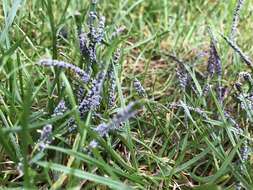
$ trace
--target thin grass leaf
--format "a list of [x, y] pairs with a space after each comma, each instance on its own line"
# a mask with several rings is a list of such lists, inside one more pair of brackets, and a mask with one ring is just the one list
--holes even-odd
[[58, 171], [64, 173], [64, 174], [73, 175], [82, 179], [84, 179], [92, 181], [97, 183], [100, 184], [108, 186], [111, 188], [122, 190], [128, 190], [133, 189], [120, 182], [116, 181], [113, 180], [108, 177], [104, 177], [100, 176], [90, 173], [77, 169], [72, 168], [64, 166], [59, 164], [47, 162], [39, 162], [41, 161], [37, 162], [38, 165], [51, 170]]

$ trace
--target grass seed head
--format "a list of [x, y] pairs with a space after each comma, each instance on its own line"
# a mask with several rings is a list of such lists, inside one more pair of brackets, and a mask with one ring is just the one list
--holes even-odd
[[105, 17], [103, 16], [102, 15], [99, 19], [98, 27], [97, 30], [96, 43], [101, 43], [102, 39], [103, 41], [105, 30], [104, 32], [105, 28]]
[[218, 84], [217, 91], [218, 97], [218, 101], [222, 104], [224, 100], [225, 95], [227, 91], [227, 87], [219, 85]]
[[138, 102], [130, 102], [126, 107], [121, 109], [113, 116], [112, 120], [108, 123], [102, 123], [97, 126], [94, 130], [95, 131], [102, 137], [106, 135], [107, 135], [110, 130], [115, 130], [119, 128], [121, 124], [122, 123], [126, 121], [132, 117], [137, 113], [139, 107]]
[[87, 40], [88, 42], [86, 34], [80, 30], [78, 30], [79, 45], [82, 56], [87, 57], [91, 56], [89, 54], [89, 50], [87, 46]]
[[219, 56], [216, 48], [215, 43], [214, 41], [211, 41], [210, 48], [209, 56], [208, 60], [208, 64], [207, 69], [209, 76], [212, 77], [216, 71], [216, 73], [219, 77], [220, 76], [222, 75], [222, 69], [221, 60]]
[[66, 113], [67, 109], [66, 104], [64, 100], [61, 100], [58, 104], [54, 110], [53, 115], [54, 116], [59, 116], [64, 114], [65, 111]]
[[52, 125], [50, 124], [46, 124], [48, 125], [45, 125], [40, 133], [41, 133], [40, 138], [38, 143], [39, 147], [39, 148], [42, 152], [45, 149], [46, 145], [50, 144], [51, 143], [51, 139], [49, 139], [50, 136], [52, 132]]
[[253, 64], [249, 57], [232, 41], [228, 38], [226, 36], [222, 35], [222, 36], [224, 39], [233, 50], [237, 53], [238, 53], [241, 58], [250, 68], [251, 69], [253, 70]]
[[148, 96], [147, 95], [145, 90], [140, 82], [136, 77], [133, 82], [134, 87], [135, 89], [139, 95], [139, 96], [144, 97]]
[[114, 106], [115, 102], [115, 96], [116, 98], [115, 92], [116, 84], [116, 80], [114, 72], [114, 66], [116, 66], [118, 64], [120, 55], [119, 50], [118, 48], [115, 53], [113, 55], [112, 62], [109, 66], [107, 73], [108, 81], [109, 88], [108, 89], [108, 108], [112, 108]]
[[38, 63], [39, 65], [44, 66], [50, 66], [57, 67], [61, 68], [68, 69], [72, 70], [75, 74], [79, 76], [83, 82], [88, 82], [90, 77], [89, 76], [85, 71], [78, 67], [72, 64], [62, 61], [60, 61], [52, 59], [41, 59]]
[[239, 21], [240, 11], [243, 5], [244, 0], [237, 0], [236, 6], [233, 13], [233, 18], [231, 26], [230, 39], [230, 40], [234, 42], [236, 41], [236, 37], [238, 22]]
[[103, 82], [104, 76], [105, 76], [104, 71], [100, 71], [97, 75], [95, 79], [92, 80], [92, 84], [91, 88], [87, 93], [87, 94], [80, 104], [78, 109], [79, 109], [80, 114], [82, 115], [86, 112], [92, 109], [94, 109], [98, 106], [99, 106], [101, 98], [101, 94]]
[[108, 107], [111, 108], [114, 106], [115, 102], [115, 95], [116, 81], [113, 69], [113, 67], [112, 62], [109, 67], [107, 75], [108, 77], [108, 86], [109, 84], [108, 93]]
[[189, 77], [186, 71], [182, 70], [181, 68], [177, 68], [176, 74], [179, 82], [180, 87], [185, 91], [189, 84]]

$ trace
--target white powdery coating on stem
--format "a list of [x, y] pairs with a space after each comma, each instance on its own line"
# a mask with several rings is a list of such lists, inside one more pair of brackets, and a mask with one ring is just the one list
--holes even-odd
[[113, 55], [113, 60], [112, 60], [114, 65], [117, 65], [119, 63], [120, 55], [120, 48], [117, 48], [115, 53]]
[[69, 133], [71, 133], [77, 129], [77, 126], [74, 118], [73, 117], [71, 118], [70, 119], [67, 124], [66, 126], [68, 130]]
[[214, 73], [214, 69], [219, 77], [220, 76], [222, 75], [222, 71], [221, 60], [218, 54], [215, 44], [215, 43], [212, 39], [210, 46], [210, 53], [208, 61], [208, 72], [210, 75], [211, 77]]
[[136, 103], [134, 102], [130, 102], [132, 103], [129, 103], [126, 107], [121, 109], [113, 118], [110, 124], [112, 127], [112, 129], [115, 128], [119, 127], [121, 123], [125, 121], [134, 116], [137, 112], [137, 110], [134, 110], [134, 107]]
[[84, 97], [84, 91], [85, 91], [81, 86], [79, 87], [78, 88], [75, 93], [77, 98], [78, 105], [81, 103]]
[[113, 38], [117, 36], [121, 33], [125, 31], [126, 27], [124, 26], [122, 26], [118, 28], [112, 33], [112, 37], [110, 38]]
[[238, 124], [232, 116], [226, 111], [224, 113], [225, 118], [230, 122], [230, 124], [236, 128], [238, 134], [242, 134], [243, 132], [241, 128], [240, 128]]
[[222, 69], [221, 60], [218, 53], [216, 45], [217, 41], [211, 29], [212, 28], [208, 28], [208, 30], [210, 38], [211, 42], [210, 40], [209, 54], [207, 70], [210, 77], [213, 77], [213, 75], [216, 71], [216, 73], [220, 78], [222, 74]]
[[203, 97], [207, 96], [207, 95], [209, 92], [211, 88], [211, 85], [210, 84], [206, 84], [203, 88], [202, 92], [202, 96], [205, 96]]
[[46, 145], [50, 143], [52, 141], [49, 138], [49, 137], [52, 132], [52, 125], [48, 124], [49, 125], [45, 125], [40, 133], [41, 133], [39, 141], [38, 142], [39, 148], [42, 152], [45, 149]]
[[135, 105], [135, 102], [131, 102], [124, 108], [123, 108], [116, 114], [114, 116], [110, 123], [107, 124], [103, 123], [99, 125], [95, 128], [95, 132], [96, 131], [102, 136], [103, 136], [109, 132], [111, 130], [117, 129], [120, 125], [123, 121], [124, 122], [135, 115], [137, 111], [133, 109]]
[[94, 109], [100, 104], [101, 96], [101, 92], [103, 84], [104, 76], [105, 76], [104, 71], [102, 71], [98, 73], [95, 79], [92, 80], [92, 85], [91, 89], [90, 89], [85, 97], [80, 104], [78, 109], [79, 109], [80, 114], [82, 115], [86, 112], [92, 109]]
[[223, 34], [222, 36], [225, 40], [234, 50], [234, 51], [238, 53], [241, 58], [251, 69], [253, 68], [253, 64], [252, 62], [247, 55], [245, 55], [241, 49], [232, 41], [225, 36]]
[[88, 42], [87, 35], [83, 32], [80, 29], [78, 32], [79, 44], [80, 50], [83, 57], [87, 59], [88, 62], [86, 70], [87, 73], [90, 73], [92, 68], [92, 63], [95, 63], [96, 61], [96, 55], [95, 46], [95, 42], [89, 41], [89, 45], [88, 47]]
[[217, 91], [218, 101], [219, 101], [222, 106], [223, 104], [224, 98], [227, 91], [227, 88], [225, 86], [219, 85], [218, 84]]
[[94, 26], [94, 21], [96, 20], [97, 16], [95, 12], [94, 11], [90, 11], [89, 13], [88, 24], [90, 32], [89, 34], [90, 40], [90, 41], [95, 43], [96, 39], [96, 30]]
[[92, 140], [89, 145], [89, 148], [92, 149], [97, 147], [98, 146], [98, 142], [94, 140]]
[[145, 90], [140, 82], [137, 78], [135, 78], [133, 84], [135, 89], [139, 95], [139, 96], [144, 97], [148, 96], [147, 95]]
[[116, 66], [118, 64], [120, 55], [120, 51], [121, 50], [117, 49], [113, 56], [112, 62], [109, 66], [108, 72], [107, 73], [109, 86], [108, 95], [109, 96], [108, 99], [108, 107], [111, 108], [112, 108], [115, 103], [115, 96], [116, 98], [115, 92], [116, 84], [116, 80], [114, 72], [114, 66]]
[[183, 69], [179, 68], [176, 69], [176, 73], [179, 83], [180, 87], [185, 91], [189, 83], [189, 76]]
[[83, 86], [79, 81], [73, 80], [72, 83], [72, 89], [75, 91], [73, 91], [75, 95], [78, 105], [79, 105], [85, 96], [85, 91], [86, 91]]
[[[97, 75], [95, 79], [92, 80], [92, 84], [91, 88], [87, 93], [85, 97], [80, 101], [78, 108], [78, 110], [81, 116], [82, 116], [87, 112], [94, 109], [98, 106], [99, 106], [101, 99], [101, 93], [103, 84], [104, 76], [105, 76], [104, 71], [100, 71]], [[77, 127], [74, 118], [71, 118], [67, 125], [69, 133], [75, 130]]]
[[80, 30], [78, 31], [79, 45], [81, 53], [84, 57], [89, 57], [89, 50], [87, 46], [87, 37], [85, 33]]
[[249, 148], [248, 145], [248, 141], [246, 140], [243, 144], [240, 151], [241, 156], [242, 160], [242, 163], [245, 163], [247, 161], [248, 157]]
[[230, 36], [231, 41], [235, 42], [235, 41], [237, 30], [238, 20], [239, 22], [240, 11], [242, 7], [244, 0], [237, 0], [237, 2], [236, 6], [234, 10], [232, 23], [231, 27], [231, 31]]
[[104, 33], [105, 27], [105, 17], [103, 16], [102, 15], [99, 19], [98, 28], [97, 29], [97, 33], [96, 42], [99, 43], [103, 40], [104, 36], [105, 31]]
[[97, 59], [96, 52], [95, 44], [94, 43], [90, 43], [92, 44], [89, 46], [89, 56], [91, 64], [90, 62], [91, 66], [93, 64], [91, 63], [96, 63]]
[[208, 118], [207, 112], [199, 108], [192, 107], [184, 104], [184, 103], [180, 101], [181, 102], [173, 102], [168, 105], [168, 106], [170, 109], [183, 108], [183, 106], [186, 106], [189, 111], [193, 111], [199, 114], [205, 118]]
[[39, 65], [44, 66], [51, 66], [63, 68], [72, 70], [74, 72], [83, 80], [81, 81], [88, 82], [89, 80], [89, 76], [85, 71], [78, 67], [72, 64], [62, 61], [50, 59], [41, 59], [38, 63]]
[[240, 100], [241, 106], [241, 108], [246, 111], [247, 114], [249, 113], [247, 112], [248, 110], [252, 110], [253, 108], [253, 98], [251, 97], [246, 93], [241, 93], [236, 97]]
[[[114, 130], [120, 127], [120, 124], [126, 121], [132, 117], [137, 113], [137, 110], [134, 109], [134, 106], [137, 104], [134, 102], [130, 102], [126, 107], [121, 109], [113, 118], [110, 123], [105, 124], [107, 123], [102, 123], [97, 126], [94, 130], [102, 137], [106, 135], [110, 130]], [[94, 139], [90, 144], [89, 147], [95, 148], [98, 144]], [[94, 143], [95, 142], [97, 143]]]
[[[249, 152], [248, 141], [246, 140], [242, 145], [240, 149], [240, 152], [241, 160], [238, 160], [239, 164], [238, 162], [239, 166], [239, 170], [241, 174], [242, 176], [243, 174], [244, 168], [243, 166], [245, 163], [247, 161]], [[242, 184], [239, 180], [236, 184], [236, 190], [238, 190], [242, 189]]]
[[107, 134], [110, 129], [109, 130], [110, 126], [111, 125], [104, 123], [99, 124], [95, 129], [94, 129], [99, 135], [103, 137], [104, 136]]
[[243, 71], [239, 73], [239, 76], [245, 78], [243, 79], [247, 80], [252, 77], [251, 76], [248, 72], [245, 71]]
[[253, 84], [253, 80], [250, 73], [243, 71], [239, 73], [239, 79], [242, 78], [243, 78], [243, 80], [250, 82], [251, 86]]
[[67, 108], [64, 100], [61, 100], [58, 104], [54, 110], [53, 116], [59, 116], [64, 114], [65, 111], [66, 113], [67, 109]]
[[113, 65], [111, 63], [110, 66], [108, 70], [108, 81], [109, 85], [108, 94], [108, 107], [111, 108], [114, 106], [115, 102], [115, 95], [116, 81], [113, 69]]

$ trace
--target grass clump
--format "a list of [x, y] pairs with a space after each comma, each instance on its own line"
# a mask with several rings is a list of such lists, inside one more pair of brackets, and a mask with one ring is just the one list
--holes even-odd
[[253, 5], [250, 0], [225, 2], [203, 1], [185, 1], [181, 2], [161, 0], [156, 2], [147, 0], [131, 1], [98, 1], [94, 0], [82, 2], [68, 1], [64, 2], [49, 0], [23, 2], [16, 0], [10, 3], [4, 0], [1, 4], [1, 11], [0, 58], [0, 188], [51, 189], [202, 189], [252, 189], [253, 184], [252, 155], [252, 110], [253, 106], [251, 46], [252, 40], [247, 34], [251, 30], [249, 12]]

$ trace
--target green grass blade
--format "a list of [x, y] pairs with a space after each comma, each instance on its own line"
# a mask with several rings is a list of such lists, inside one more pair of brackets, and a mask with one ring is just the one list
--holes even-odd
[[91, 181], [108, 186], [115, 189], [124, 190], [130, 190], [131, 188], [120, 182], [116, 181], [113, 180], [107, 177], [103, 177], [77, 169], [67, 167], [59, 164], [47, 162], [37, 162], [38, 165], [43, 167], [49, 169], [57, 171], [62, 172], [69, 175], [73, 175], [82, 179], [90, 180]]

